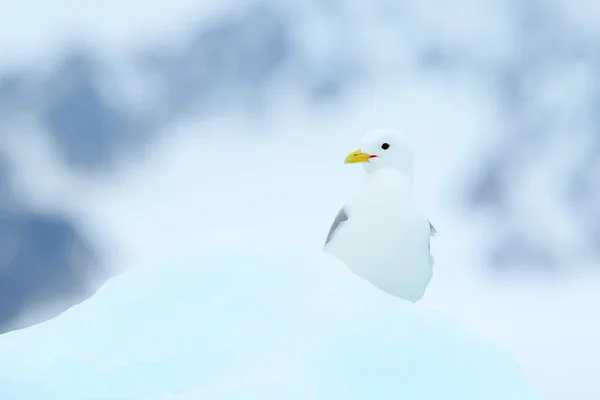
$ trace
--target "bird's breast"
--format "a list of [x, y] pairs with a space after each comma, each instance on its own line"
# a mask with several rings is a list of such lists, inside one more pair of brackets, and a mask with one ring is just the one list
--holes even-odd
[[360, 276], [374, 283], [385, 291], [397, 296], [415, 301], [421, 297], [431, 276], [429, 249], [429, 225], [428, 220], [413, 202], [411, 189], [407, 181], [393, 172], [382, 173], [367, 176], [359, 185], [343, 207], [349, 219], [341, 223], [334, 237], [328, 245], [327, 250]]

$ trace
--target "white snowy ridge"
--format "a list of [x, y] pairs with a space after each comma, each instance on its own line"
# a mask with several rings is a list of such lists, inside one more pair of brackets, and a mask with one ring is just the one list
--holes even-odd
[[248, 399], [349, 400], [393, 399], [522, 400], [536, 398], [520, 368], [510, 356], [465, 332], [451, 321], [384, 293], [327, 255], [300, 256], [292, 253], [237, 249], [220, 251], [196, 261], [185, 260], [160, 268], [128, 272], [110, 281], [93, 298], [46, 323], [24, 330], [10, 333], [0, 338], [0, 398], [8, 400], [125, 400]]

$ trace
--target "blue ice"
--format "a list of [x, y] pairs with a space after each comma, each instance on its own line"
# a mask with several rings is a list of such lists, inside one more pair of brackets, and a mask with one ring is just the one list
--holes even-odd
[[466, 331], [450, 319], [407, 302], [389, 296], [355, 275], [327, 255], [283, 254], [241, 248], [214, 252], [199, 260], [172, 259], [172, 265], [130, 271], [111, 280], [91, 299], [46, 323], [0, 336], [0, 399], [7, 400], [295, 400], [380, 400], [391, 399], [523, 400], [537, 398], [522, 370], [510, 355]]

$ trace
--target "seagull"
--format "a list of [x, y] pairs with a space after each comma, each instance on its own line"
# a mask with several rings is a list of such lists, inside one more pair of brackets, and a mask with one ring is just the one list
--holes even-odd
[[336, 215], [325, 240], [324, 250], [346, 265], [349, 269], [390, 295], [415, 303], [422, 298], [431, 279], [434, 262], [430, 246], [431, 237], [436, 235], [437, 231], [415, 202], [412, 189], [413, 177], [413, 149], [404, 135], [393, 129], [376, 129], [365, 134], [359, 149], [349, 154], [345, 159], [344, 164], [363, 164], [365, 172], [345, 203]]

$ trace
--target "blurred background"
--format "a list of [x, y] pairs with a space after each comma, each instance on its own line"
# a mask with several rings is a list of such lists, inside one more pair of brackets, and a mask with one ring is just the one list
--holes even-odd
[[598, 322], [600, 247], [600, 53], [599, 2], [576, 3], [563, 0], [450, 1], [443, 4], [429, 0], [376, 0], [359, 2], [247, 0], [143, 2], [138, 0], [28, 1], [3, 4], [0, 44], [0, 333], [23, 328], [51, 318], [92, 295], [107, 279], [129, 268], [168, 263], [181, 252], [202, 252], [212, 247], [251, 242], [319, 252], [330, 224], [360, 170], [341, 164], [367, 130], [384, 126], [405, 131], [414, 142], [416, 155], [416, 191], [439, 234], [431, 242], [436, 261], [434, 281], [420, 306], [445, 313], [470, 330], [510, 352], [521, 363], [545, 399], [600, 399], [600, 326]]

